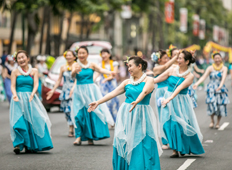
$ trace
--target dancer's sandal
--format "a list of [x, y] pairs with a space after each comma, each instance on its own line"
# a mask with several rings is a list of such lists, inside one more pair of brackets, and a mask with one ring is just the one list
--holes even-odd
[[13, 151], [16, 153], [14, 154], [20, 154], [20, 150], [19, 146], [16, 146]]
[[26, 147], [28, 146], [23, 147], [25, 148], [25, 153], [36, 153], [36, 151], [30, 150]]
[[211, 128], [215, 127], [214, 126], [214, 123], [211, 122], [209, 126]]
[[179, 151], [179, 153], [182, 157], [186, 155], [185, 154], [181, 154]]
[[81, 141], [77, 142], [74, 142], [73, 145], [78, 146], [80, 146], [81, 145]]
[[220, 128], [220, 125], [216, 125], [215, 128], [218, 129]]
[[74, 137], [74, 132], [70, 131], [69, 132], [68, 138], [69, 137]]
[[94, 144], [93, 140], [88, 140], [88, 145], [94, 145]]
[[175, 154], [173, 154], [169, 157], [172, 158], [178, 158], [179, 156], [178, 152]]

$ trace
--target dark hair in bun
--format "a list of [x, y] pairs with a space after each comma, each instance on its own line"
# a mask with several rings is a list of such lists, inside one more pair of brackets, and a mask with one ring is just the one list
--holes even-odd
[[218, 52], [217, 52], [212, 55], [213, 59], [216, 55], [220, 55], [218, 56], [222, 57], [220, 53]]
[[147, 65], [147, 61], [143, 60], [143, 59], [137, 56], [132, 56], [129, 58], [129, 62], [130, 60], [134, 60], [135, 65], [138, 66], [139, 66], [140, 63], [142, 66], [142, 71], [146, 71], [148, 63]]
[[108, 53], [109, 55], [110, 53], [110, 60], [112, 60], [112, 56], [109, 50], [110, 49], [105, 48], [103, 49], [102, 49], [100, 53], [102, 54], [104, 52]]
[[18, 54], [23, 53], [25, 54], [28, 59], [29, 57], [29, 56], [27, 52], [23, 50], [19, 50], [18, 52], [17, 50], [17, 53], [15, 57], [15, 61], [17, 62], [17, 58]]
[[160, 55], [160, 59], [165, 55], [167, 55], [166, 51], [162, 50], [159, 50]]
[[73, 56], [77, 58], [76, 52], [69, 49], [68, 48], [67, 52], [71, 52]]
[[87, 50], [86, 51], [88, 55], [89, 53], [88, 48], [85, 46], [80, 46], [76, 51], [77, 55], [79, 53], [77, 52], [81, 49]]
[[193, 63], [195, 63], [195, 57], [189, 52], [185, 50], [184, 50], [181, 52], [185, 55], [184, 56], [185, 61], [189, 61], [188, 66]]

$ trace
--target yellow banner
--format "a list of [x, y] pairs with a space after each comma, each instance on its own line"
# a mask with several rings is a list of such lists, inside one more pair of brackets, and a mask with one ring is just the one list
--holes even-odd
[[219, 51], [228, 52], [229, 56], [229, 61], [231, 64], [232, 60], [232, 48], [223, 46], [218, 44], [211, 41], [207, 43], [203, 50], [204, 53], [206, 54], [211, 53], [209, 52], [213, 49], [215, 49]]
[[185, 48], [185, 50], [189, 51], [188, 50], [194, 51], [195, 50], [200, 50], [202, 48], [198, 45], [194, 44], [190, 46]]

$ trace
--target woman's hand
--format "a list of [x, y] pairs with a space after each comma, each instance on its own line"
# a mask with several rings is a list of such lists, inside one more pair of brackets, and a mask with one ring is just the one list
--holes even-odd
[[88, 108], [88, 112], [90, 112], [94, 111], [97, 107], [99, 105], [97, 101], [95, 102], [93, 102], [88, 105], [91, 107]]
[[31, 102], [33, 100], [34, 96], [34, 94], [31, 94], [30, 99], [29, 97], [29, 102]]
[[216, 92], [220, 90], [221, 90], [222, 87], [220, 85], [216, 90]]
[[171, 100], [170, 96], [169, 98], [165, 99], [162, 103], [162, 106], [165, 107]]
[[194, 84], [193, 87], [194, 90], [196, 90], [198, 86], [197, 84]]
[[14, 95], [13, 98], [14, 101], [18, 102], [19, 100], [17, 95]]
[[73, 87], [70, 91], [69, 98], [72, 98], [72, 95], [74, 91]]
[[130, 112], [132, 112], [134, 108], [135, 108], [138, 103], [135, 101], [131, 103], [132, 107], [129, 111]]
[[107, 79], [104, 79], [102, 82], [103, 84], [107, 82]]
[[81, 72], [81, 66], [76, 64], [75, 67], [75, 71], [78, 75], [79, 72]]
[[54, 90], [51, 90], [46, 94], [47, 96], [46, 100], [47, 99], [48, 100], [53, 96], [54, 92]]
[[203, 69], [201, 69], [200, 73], [204, 74], [205, 70]]
[[118, 72], [112, 71], [111, 70], [111, 75], [112, 77], [116, 77], [117, 73]]

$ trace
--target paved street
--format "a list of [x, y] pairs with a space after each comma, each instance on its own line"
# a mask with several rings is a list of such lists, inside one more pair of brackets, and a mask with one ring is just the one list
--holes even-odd
[[[10, 139], [9, 118], [9, 114], [8, 103], [0, 103], [0, 170], [42, 170], [40, 169], [50, 170], [112, 170], [112, 165], [111, 161], [112, 157], [112, 144], [114, 131], [110, 129], [111, 137], [110, 139], [95, 142], [95, 146], [89, 146], [84, 141], [82, 146], [74, 146], [72, 143], [75, 138], [68, 138], [68, 126], [67, 126], [64, 114], [56, 111], [49, 113], [52, 124], [52, 136], [54, 147], [51, 151], [34, 154], [26, 154], [14, 155], [12, 144]], [[204, 137], [203, 141], [203, 145], [206, 153], [200, 156], [187, 156], [176, 159], [170, 159], [169, 157], [172, 153], [171, 149], [164, 152], [160, 159], [161, 161], [161, 166], [162, 170], [177, 170], [186, 161], [188, 162], [195, 161], [186, 169], [191, 170], [228, 170], [232, 169], [231, 165], [232, 149], [232, 104], [228, 105], [228, 117], [222, 118], [221, 125], [226, 122], [230, 123], [225, 129], [221, 131], [214, 129], [209, 129], [210, 118], [206, 114], [205, 93], [203, 90], [198, 92], [198, 108], [195, 110], [202, 133]], [[230, 85], [231, 80], [227, 79], [226, 85], [229, 90], [230, 101], [232, 101], [232, 89]], [[122, 102], [125, 98], [120, 95], [120, 101]]]

